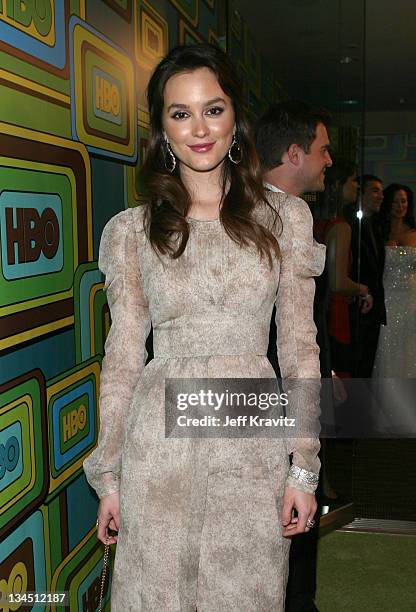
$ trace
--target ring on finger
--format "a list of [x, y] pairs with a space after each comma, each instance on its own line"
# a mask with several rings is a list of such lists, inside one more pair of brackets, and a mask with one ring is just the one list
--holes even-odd
[[97, 517], [96, 524], [96, 528], [98, 529], [100, 522], [98, 518]]
[[306, 526], [309, 528], [313, 528], [315, 525], [315, 520], [311, 519], [308, 519], [306, 523]]

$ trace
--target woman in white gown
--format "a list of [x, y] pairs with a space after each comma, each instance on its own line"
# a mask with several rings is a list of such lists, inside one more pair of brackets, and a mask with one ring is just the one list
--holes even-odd
[[377, 391], [378, 399], [382, 400], [383, 412], [386, 416], [386, 411], [395, 418], [389, 419], [390, 426], [396, 431], [416, 432], [414, 402], [411, 382], [405, 383], [403, 379], [416, 379], [416, 227], [413, 209], [413, 193], [406, 185], [392, 184], [385, 189], [383, 203], [380, 214], [383, 223], [386, 242], [386, 253], [384, 277], [385, 299], [387, 315], [387, 326], [382, 326], [373, 374]]

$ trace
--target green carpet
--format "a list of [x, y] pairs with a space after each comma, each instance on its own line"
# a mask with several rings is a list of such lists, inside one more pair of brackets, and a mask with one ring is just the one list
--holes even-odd
[[318, 562], [317, 591], [316, 602], [319, 612], [416, 612], [416, 537], [405, 536], [334, 532], [321, 539], [319, 543]]

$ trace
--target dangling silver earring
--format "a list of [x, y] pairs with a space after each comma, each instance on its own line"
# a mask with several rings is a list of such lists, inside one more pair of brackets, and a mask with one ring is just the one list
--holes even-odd
[[242, 150], [239, 143], [236, 138], [236, 134], [233, 134], [233, 140], [231, 144], [228, 152], [228, 156], [231, 162], [235, 164], [239, 164], [242, 160], [243, 157]]
[[173, 173], [176, 167], [176, 159], [169, 142], [166, 138], [165, 142], [166, 148], [164, 156], [164, 161], [165, 167], [168, 172]]

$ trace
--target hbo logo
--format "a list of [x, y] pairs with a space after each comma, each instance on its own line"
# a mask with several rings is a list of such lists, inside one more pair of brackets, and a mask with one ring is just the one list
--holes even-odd
[[0, 480], [4, 477], [7, 471], [12, 472], [15, 468], [17, 464], [19, 457], [19, 442], [15, 436], [11, 436], [7, 441], [6, 444], [0, 444]]
[[96, 98], [95, 103], [97, 108], [116, 117], [120, 114], [120, 94], [116, 85], [111, 83], [104, 78], [97, 75], [96, 78]]
[[12, 20], [27, 28], [33, 24], [37, 31], [42, 37], [46, 37], [51, 30], [53, 24], [51, 0], [4, 0], [4, 2], [0, 2], [0, 12]]
[[38, 261], [41, 251], [47, 259], [52, 259], [55, 255], [59, 246], [60, 232], [58, 219], [52, 208], [45, 208], [41, 214], [34, 208], [16, 208], [16, 225], [13, 219], [13, 208], [5, 208], [6, 218], [7, 252], [8, 265], [16, 264], [15, 249], [17, 243], [18, 263], [24, 263]]
[[70, 439], [80, 431], [84, 429], [87, 423], [87, 412], [86, 408], [83, 404], [78, 407], [74, 409], [66, 415], [62, 416], [62, 423], [64, 442]]

